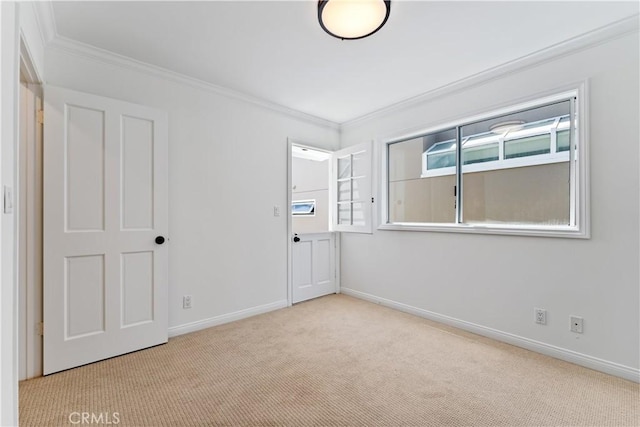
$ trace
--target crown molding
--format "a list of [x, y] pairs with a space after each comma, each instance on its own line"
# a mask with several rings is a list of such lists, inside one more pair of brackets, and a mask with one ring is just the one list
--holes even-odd
[[57, 35], [57, 29], [54, 14], [52, 1], [37, 1], [33, 2], [30, 2], [35, 11], [35, 15], [40, 33], [41, 38], [44, 46], [47, 46]]
[[475, 86], [479, 86], [508, 74], [525, 70], [578, 52], [639, 31], [640, 13], [548, 47], [519, 58], [426, 92], [340, 124], [341, 131], [387, 115], [409, 109], [420, 104], [428, 102], [466, 90]]
[[267, 100], [205, 81], [161, 67], [150, 64], [122, 55], [58, 35], [51, 1], [33, 2], [45, 47], [67, 54], [155, 76], [245, 102], [289, 116], [293, 118], [341, 132], [346, 129], [353, 127], [389, 114], [400, 112], [420, 104], [457, 93], [512, 73], [522, 71], [624, 36], [638, 31], [640, 13], [553, 45], [519, 58], [453, 82], [353, 119], [339, 123], [308, 114]]
[[48, 43], [47, 48], [66, 54], [138, 72], [144, 73], [178, 83], [190, 86], [251, 104], [295, 118], [316, 125], [340, 131], [340, 124], [305, 113], [256, 97], [195, 78], [167, 69], [147, 63], [62, 36], [57, 35]]

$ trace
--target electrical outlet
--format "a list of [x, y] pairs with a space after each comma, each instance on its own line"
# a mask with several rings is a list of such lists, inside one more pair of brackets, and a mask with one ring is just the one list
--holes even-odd
[[192, 296], [190, 295], [184, 295], [183, 298], [183, 309], [188, 309], [192, 308]]
[[577, 333], [583, 333], [583, 318], [578, 316], [572, 316], [570, 317], [571, 325], [571, 331]]
[[545, 325], [546, 323], [546, 309], [534, 308], [534, 312], [535, 318], [534, 317], [535, 323]]

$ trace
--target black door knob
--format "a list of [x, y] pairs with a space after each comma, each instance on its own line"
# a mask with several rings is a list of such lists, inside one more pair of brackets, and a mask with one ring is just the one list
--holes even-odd
[[155, 243], [159, 245], [163, 244], [165, 242], [165, 238], [162, 236], [157, 236], [155, 239]]
[[298, 234], [294, 235], [293, 240], [293, 242], [297, 243], [298, 241], [299, 243], [300, 239], [297, 235]]

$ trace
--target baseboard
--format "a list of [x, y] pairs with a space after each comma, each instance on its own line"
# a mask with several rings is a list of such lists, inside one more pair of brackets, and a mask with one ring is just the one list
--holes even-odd
[[566, 349], [487, 327], [415, 307], [409, 305], [348, 288], [342, 287], [341, 292], [346, 295], [351, 296], [431, 320], [451, 326], [477, 334], [542, 354], [592, 369], [629, 380], [637, 383], [640, 382], [640, 370]]
[[173, 337], [189, 333], [227, 323], [265, 313], [287, 307], [287, 300], [279, 300], [271, 303], [217, 316], [181, 325], [170, 327], [168, 331], [168, 336]]

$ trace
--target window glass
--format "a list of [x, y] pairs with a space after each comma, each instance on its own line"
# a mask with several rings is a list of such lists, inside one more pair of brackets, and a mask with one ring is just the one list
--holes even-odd
[[551, 152], [551, 141], [550, 134], [543, 134], [524, 138], [508, 140], [504, 142], [504, 157], [507, 159], [543, 154], [547, 154]]
[[352, 225], [359, 226], [365, 226], [365, 216], [364, 214], [365, 204], [361, 202], [355, 202], [351, 204], [352, 214]]
[[[506, 139], [516, 139], [534, 135], [538, 135], [542, 133], [547, 133], [554, 129], [556, 125], [557, 120], [556, 116], [551, 118], [542, 120], [538, 120], [524, 124], [514, 126], [510, 127], [505, 136]], [[520, 113], [521, 115], [528, 114], [534, 114], [536, 109]], [[542, 111], [546, 111], [546, 107], [542, 107]]]
[[567, 131], [561, 131], [557, 133], [557, 147], [558, 145], [557, 151], [560, 152], [565, 151], [569, 151], [570, 147], [570, 134], [569, 130], [565, 130]]
[[341, 158], [338, 159], [338, 179], [347, 178], [351, 176], [351, 160], [350, 155], [349, 157], [345, 157]]
[[338, 216], [337, 220], [338, 224], [351, 224], [351, 205], [350, 201], [345, 203], [339, 203], [338, 206]]
[[560, 119], [557, 129], [557, 152], [569, 151], [570, 147], [570, 143], [569, 116], [565, 116]]
[[316, 200], [305, 200], [303, 201], [296, 201], [292, 202], [292, 215], [297, 216], [315, 216], [315, 212]]
[[[331, 168], [331, 185], [333, 197], [331, 197], [331, 219], [333, 231], [367, 233], [372, 233], [374, 198], [372, 192], [372, 162], [373, 142], [369, 141], [342, 149], [332, 155]], [[415, 162], [419, 172], [421, 159], [419, 155], [417, 157], [409, 156], [405, 159], [400, 156], [396, 159], [399, 163], [397, 168], [400, 173], [404, 169], [400, 163], [406, 160]]]
[[[575, 205], [571, 200], [572, 170], [569, 160], [572, 106], [575, 98], [568, 99], [460, 125], [454, 128], [424, 134], [407, 140], [389, 143], [387, 147], [388, 182], [387, 193], [387, 223], [392, 224], [512, 225], [552, 227], [574, 225], [571, 210]], [[460, 156], [463, 165], [457, 166], [458, 150], [462, 150]]]
[[367, 169], [365, 153], [361, 152], [362, 153], [354, 153], [352, 157], [352, 177], [360, 177], [364, 176], [366, 169]]
[[[454, 188], [455, 184], [456, 146], [455, 142], [456, 128], [428, 134], [408, 140], [388, 145], [388, 172], [389, 176], [388, 189], [389, 198], [388, 213], [389, 221], [395, 223], [452, 223], [455, 219], [455, 201]], [[440, 173], [444, 168], [454, 168], [441, 176], [425, 177], [429, 173]]]
[[338, 181], [338, 201], [350, 201], [351, 199], [351, 180], [346, 180], [348, 181]]
[[[549, 157], [551, 150], [551, 134], [555, 132], [560, 117], [570, 113], [570, 102], [566, 102], [535, 108], [498, 118], [493, 118], [486, 121], [461, 127], [461, 134], [476, 132], [484, 127], [490, 129], [496, 122], [515, 123], [514, 128], [503, 130], [499, 137], [504, 145], [504, 158], [487, 165], [486, 169], [469, 171], [463, 169], [463, 182], [462, 189], [463, 197], [462, 222], [472, 224], [479, 223], [537, 225], [569, 225], [569, 181], [570, 171], [568, 158], [557, 161]], [[519, 163], [512, 163], [517, 159]]]
[[489, 145], [471, 149], [463, 149], [463, 165], [486, 162], [499, 160], [499, 148], [497, 143]]
[[430, 170], [455, 166], [456, 164], [456, 145], [455, 140], [435, 144], [426, 152], [427, 156], [427, 169]]
[[469, 137], [463, 141], [462, 158], [463, 165], [486, 162], [491, 161], [495, 161], [499, 159], [499, 138], [494, 134], [480, 134], [480, 135]]

